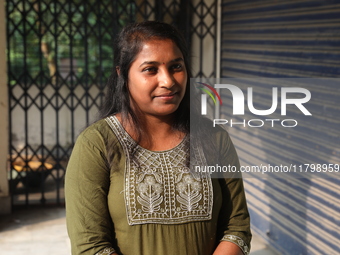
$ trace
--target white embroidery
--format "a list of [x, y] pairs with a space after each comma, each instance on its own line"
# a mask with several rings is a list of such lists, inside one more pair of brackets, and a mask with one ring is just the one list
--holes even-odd
[[238, 245], [245, 255], [249, 255], [249, 248], [245, 242], [239, 237], [234, 235], [224, 235], [221, 241], [228, 241], [233, 243], [237, 245]]
[[179, 194], [176, 197], [178, 202], [181, 203], [181, 207], [183, 210], [192, 211], [192, 210], [197, 208], [199, 204], [198, 203], [201, 199], [202, 198], [202, 194], [200, 192], [202, 188], [202, 186], [200, 182], [199, 181], [195, 181], [193, 177], [189, 175], [186, 175], [180, 183], [176, 187]]
[[155, 212], [160, 211], [160, 204], [161, 204], [163, 200], [162, 193], [163, 189], [161, 185], [158, 183], [156, 183], [155, 178], [152, 176], [147, 176], [141, 184], [140, 182], [137, 186], [137, 192], [138, 190], [139, 194], [137, 197], [138, 202], [142, 205], [142, 209], [144, 212], [151, 213]]
[[[188, 135], [178, 146], [170, 150], [158, 152], [149, 151], [137, 145], [137, 147], [135, 142], [127, 133], [116, 118], [113, 116], [106, 119], [115, 134], [123, 147], [126, 158], [125, 181], [125, 196], [127, 219], [130, 225], [149, 223], [174, 224], [195, 221], [207, 220], [211, 219], [213, 202], [213, 191], [212, 184], [209, 173], [197, 173], [193, 176], [187, 164], [190, 157], [189, 139]], [[195, 165], [206, 165], [206, 161], [201, 148], [197, 145], [194, 150], [194, 155], [193, 160]], [[133, 159], [129, 158], [132, 150], [135, 150]]]
[[94, 255], [110, 255], [114, 253], [116, 251], [112, 248], [110, 247], [106, 247], [108, 248], [105, 248], [99, 252], [98, 252]]

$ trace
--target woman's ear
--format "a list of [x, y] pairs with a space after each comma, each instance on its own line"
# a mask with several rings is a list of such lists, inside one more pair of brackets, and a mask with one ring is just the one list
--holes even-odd
[[116, 66], [116, 70], [118, 77], [120, 74], [120, 67], [118, 66]]

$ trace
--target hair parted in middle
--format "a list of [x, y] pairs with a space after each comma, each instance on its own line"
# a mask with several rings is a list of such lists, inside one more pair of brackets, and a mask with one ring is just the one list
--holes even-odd
[[106, 97], [102, 108], [100, 112], [100, 118], [104, 118], [117, 113], [121, 114], [123, 123], [128, 120], [132, 122], [134, 130], [137, 136], [138, 143], [143, 130], [143, 123], [138, 112], [131, 107], [131, 102], [128, 85], [129, 69], [145, 43], [151, 40], [169, 40], [173, 41], [182, 53], [187, 74], [187, 85], [184, 97], [175, 113], [173, 128], [181, 131], [185, 133], [189, 133], [190, 125], [190, 97], [189, 92], [191, 72], [189, 62], [189, 52], [184, 38], [178, 30], [171, 25], [157, 21], [147, 21], [139, 23], [131, 24], [124, 27], [115, 40], [114, 53], [114, 61], [115, 65], [107, 83]]

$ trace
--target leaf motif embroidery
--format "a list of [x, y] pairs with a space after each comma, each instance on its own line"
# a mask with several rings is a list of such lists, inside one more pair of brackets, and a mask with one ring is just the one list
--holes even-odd
[[142, 209], [144, 212], [151, 213], [156, 212], [160, 210], [160, 205], [163, 201], [163, 197], [161, 196], [162, 190], [162, 186], [158, 183], [156, 183], [155, 178], [154, 176], [147, 176], [143, 182], [138, 184], [137, 188], [139, 193], [139, 196], [137, 196], [137, 201], [142, 205]]
[[158, 183], [162, 183], [162, 176], [158, 173], [154, 173], [154, 176], [156, 180]]
[[183, 173], [184, 172], [179, 172], [177, 176], [175, 176], [175, 183], [179, 183], [177, 182], [181, 181]]
[[141, 173], [136, 174], [136, 182], [139, 183], [144, 179], [146, 173], [145, 172], [141, 172]]
[[190, 175], [186, 175], [183, 179], [177, 186], [178, 193], [176, 196], [177, 201], [182, 205], [180, 205], [182, 209], [182, 210], [191, 211], [197, 208], [198, 207], [198, 203], [202, 198], [202, 194], [198, 191], [202, 190], [201, 183], [197, 181]]

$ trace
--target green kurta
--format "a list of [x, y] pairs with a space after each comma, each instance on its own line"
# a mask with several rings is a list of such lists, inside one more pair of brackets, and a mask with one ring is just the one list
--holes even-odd
[[[72, 247], [72, 254], [109, 254], [111, 248], [124, 255], [169, 255], [211, 255], [220, 240], [230, 241], [238, 245], [248, 255], [251, 238], [248, 213], [243, 189], [242, 178], [214, 179], [207, 173], [192, 174], [186, 164], [189, 155], [188, 136], [177, 146], [171, 150], [160, 152], [153, 152], [134, 145], [134, 141], [125, 131], [114, 116], [93, 124], [80, 134], [74, 148], [67, 168], [65, 185], [67, 224]], [[216, 140], [219, 150], [219, 164], [239, 166], [236, 152], [226, 131], [216, 127]], [[195, 159], [198, 165], [206, 164], [216, 165], [215, 160], [205, 158], [203, 153], [197, 153]], [[134, 156], [130, 157], [128, 151], [135, 148]]]

